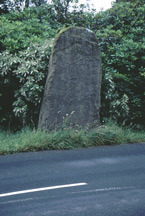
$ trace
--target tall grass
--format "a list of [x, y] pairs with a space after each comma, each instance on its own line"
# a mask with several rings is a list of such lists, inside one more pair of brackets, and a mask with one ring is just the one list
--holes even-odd
[[36, 151], [45, 150], [52, 150], [56, 149], [59, 150], [63, 149], [84, 148], [91, 147], [95, 146], [110, 145], [130, 143], [145, 142], [145, 131], [135, 132], [128, 128], [122, 128], [117, 125], [112, 123], [107, 124], [91, 130], [83, 129], [77, 130], [70, 128], [65, 129], [61, 130], [48, 132], [37, 130], [33, 130], [26, 128], [19, 132], [15, 133], [11, 133], [0, 131], [0, 155], [20, 152]]

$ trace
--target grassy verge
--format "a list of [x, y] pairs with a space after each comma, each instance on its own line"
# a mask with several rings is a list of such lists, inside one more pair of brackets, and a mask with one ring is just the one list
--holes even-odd
[[52, 150], [56, 149], [59, 150], [64, 149], [83, 148], [96, 146], [111, 145], [117, 144], [130, 143], [145, 142], [145, 131], [139, 132], [135, 132], [130, 129], [125, 129], [114, 124], [106, 124], [108, 125], [101, 126], [95, 129], [89, 131], [85, 130], [80, 130], [68, 129], [64, 130], [54, 131], [47, 133], [43, 131], [35, 130], [31, 130], [26, 128], [21, 131], [14, 134], [0, 131], [0, 155], [8, 154], [12, 153], [21, 152], [35, 151], [48, 150]]

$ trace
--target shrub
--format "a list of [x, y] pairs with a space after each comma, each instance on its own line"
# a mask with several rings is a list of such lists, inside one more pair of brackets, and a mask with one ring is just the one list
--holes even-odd
[[20, 51], [16, 54], [11, 54], [10, 51], [4, 51], [0, 56], [0, 71], [1, 69], [0, 78], [0, 88], [1, 96], [2, 100], [0, 114], [2, 116], [1, 123], [2, 125], [6, 125], [13, 126], [13, 120], [15, 119], [18, 125], [18, 121], [21, 126], [33, 124], [34, 125], [37, 123], [38, 115], [41, 101], [43, 93], [44, 85], [48, 69], [48, 65], [51, 48], [52, 44], [52, 40], [46, 40], [41, 44], [33, 44], [24, 51]]
[[145, 60], [144, 47], [145, 41], [144, 36], [145, 32], [144, 23], [144, 15], [145, 5], [143, 2], [136, 0], [138, 1], [127, 2], [123, 2], [116, 4], [110, 9], [104, 12], [97, 14], [95, 18], [96, 22], [92, 27], [96, 34], [98, 38], [101, 49], [103, 66], [102, 100], [102, 106], [101, 113], [102, 119], [109, 118], [111, 117], [116, 120], [120, 123], [125, 122], [129, 124], [134, 124], [145, 125], [143, 120], [145, 117], [144, 109], [145, 105], [145, 79], [144, 58]]

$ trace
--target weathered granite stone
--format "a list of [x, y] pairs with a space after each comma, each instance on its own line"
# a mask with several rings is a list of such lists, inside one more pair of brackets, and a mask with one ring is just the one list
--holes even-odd
[[[69, 119], [69, 124], [76, 125], [76, 124], [84, 127], [88, 125], [95, 126], [99, 124], [100, 93], [101, 83], [101, 61], [100, 52], [96, 36], [93, 32], [84, 28], [71, 27], [60, 33], [55, 42], [52, 54], [50, 58], [49, 65], [49, 70], [44, 92], [44, 95], [39, 117], [38, 128], [51, 130], [57, 127], [61, 127], [66, 116], [70, 116]], [[73, 111], [73, 115], [71, 114]]]

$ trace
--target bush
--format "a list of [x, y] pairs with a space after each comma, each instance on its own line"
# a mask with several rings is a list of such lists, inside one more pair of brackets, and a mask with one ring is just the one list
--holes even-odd
[[16, 54], [11, 54], [10, 51], [4, 51], [0, 56], [0, 68], [1, 72], [0, 77], [0, 88], [1, 96], [2, 100], [0, 114], [2, 117], [1, 124], [7, 126], [5, 125], [13, 126], [14, 119], [16, 120], [16, 124], [20, 126], [29, 125], [35, 125], [37, 122], [40, 105], [43, 93], [44, 85], [48, 69], [48, 65], [50, 53], [51, 52], [52, 40], [46, 40], [41, 44], [33, 44], [24, 51], [20, 51]]
[[145, 41], [144, 36], [145, 32], [144, 23], [144, 15], [145, 5], [143, 2], [136, 0], [138, 1], [127, 2], [123, 2], [116, 4], [110, 9], [104, 12], [97, 14], [95, 18], [96, 24], [92, 27], [96, 34], [98, 38], [101, 49], [103, 66], [102, 100], [102, 107], [101, 111], [102, 121], [106, 118], [112, 118], [116, 120], [120, 123], [127, 122], [125, 123], [132, 124], [145, 125], [143, 119], [145, 119], [144, 106], [145, 108], [145, 76], [144, 61], [145, 57], [144, 48]]
[[23, 12], [11, 11], [8, 14], [0, 16], [0, 25], [1, 29], [0, 34], [0, 43], [1, 47], [0, 56], [0, 98], [1, 96], [0, 105], [0, 125], [6, 128], [20, 128], [26, 124], [31, 125], [35, 125], [37, 121], [40, 104], [42, 98], [45, 80], [47, 74], [49, 58], [52, 44], [52, 38], [54, 38], [59, 24], [54, 21], [55, 15], [51, 6], [42, 6], [37, 8], [29, 8], [24, 10]]
[[42, 15], [42, 10], [45, 8], [41, 6], [42, 7], [36, 8], [30, 8], [26, 9], [22, 12], [10, 12], [9, 14], [0, 16], [0, 29], [1, 27], [0, 36], [0, 41], [2, 48], [1, 52], [2, 51], [4, 50], [8, 50], [12, 53], [16, 53], [25, 49], [29, 47], [31, 43], [41, 43], [43, 40], [55, 37], [56, 31], [59, 27], [52, 19], [53, 17], [50, 12], [48, 7], [46, 7]]

